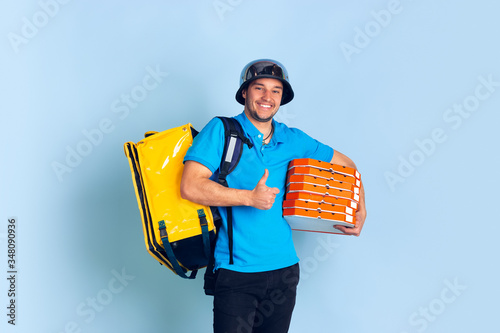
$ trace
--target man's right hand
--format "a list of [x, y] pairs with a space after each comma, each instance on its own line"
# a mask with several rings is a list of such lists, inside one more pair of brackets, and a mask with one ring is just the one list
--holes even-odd
[[251, 206], [262, 210], [266, 210], [270, 209], [273, 205], [277, 194], [280, 192], [278, 188], [271, 188], [266, 185], [266, 182], [269, 175], [269, 172], [266, 168], [264, 174], [257, 184], [255, 188], [251, 192]]

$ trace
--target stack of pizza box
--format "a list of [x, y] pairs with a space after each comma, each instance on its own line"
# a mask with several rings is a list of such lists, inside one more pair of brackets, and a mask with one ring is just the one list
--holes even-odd
[[307, 231], [340, 234], [344, 233], [332, 226], [341, 225], [349, 227], [355, 227], [355, 213], [359, 204], [361, 182], [359, 173], [356, 169], [307, 158], [294, 160], [290, 162], [287, 174], [285, 199], [283, 203], [283, 215], [293, 230]]

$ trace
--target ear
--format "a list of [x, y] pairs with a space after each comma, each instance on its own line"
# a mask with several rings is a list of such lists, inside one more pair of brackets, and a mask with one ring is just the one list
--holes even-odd
[[243, 89], [241, 93], [242, 96], [245, 100], [246, 98], [247, 89]]

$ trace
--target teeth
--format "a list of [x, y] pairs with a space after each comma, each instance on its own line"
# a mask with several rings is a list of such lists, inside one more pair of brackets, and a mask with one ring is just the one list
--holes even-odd
[[263, 104], [259, 105], [264, 108], [271, 108], [271, 106], [269, 105], [261, 105]]

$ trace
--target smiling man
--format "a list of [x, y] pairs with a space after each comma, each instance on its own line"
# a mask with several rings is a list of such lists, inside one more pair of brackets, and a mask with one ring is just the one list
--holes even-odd
[[[234, 118], [239, 121], [247, 137], [254, 144], [252, 149], [245, 149], [235, 170], [227, 176], [228, 188], [219, 184], [216, 177], [224, 149], [224, 128], [221, 120], [214, 117], [196, 137], [185, 157], [185, 165], [181, 185], [181, 194], [183, 198], [205, 205], [218, 206], [222, 221], [215, 250], [215, 268], [217, 277], [214, 296], [214, 333], [221, 333], [283, 333], [288, 332], [296, 297], [296, 289], [299, 279], [299, 268], [290, 228], [282, 215], [282, 204], [285, 193], [285, 182], [288, 163], [296, 158], [311, 158], [356, 168], [352, 160], [329, 146], [319, 142], [299, 129], [291, 128], [272, 119], [281, 106], [288, 103], [295, 97], [286, 70], [279, 62], [267, 58], [250, 62], [243, 70], [240, 79], [240, 87], [236, 94], [236, 100], [244, 106], [244, 111]], [[360, 204], [356, 216], [356, 228], [337, 227], [347, 234], [359, 236], [366, 216], [363, 186], [361, 187]], [[225, 207], [232, 207], [233, 233], [233, 263], [230, 260], [227, 220], [227, 211]]]
[[283, 85], [279, 80], [267, 78], [261, 78], [250, 83], [247, 89], [242, 91], [242, 96], [245, 100], [245, 109], [248, 116], [261, 123], [269, 123], [277, 112], [280, 104], [283, 91]]

